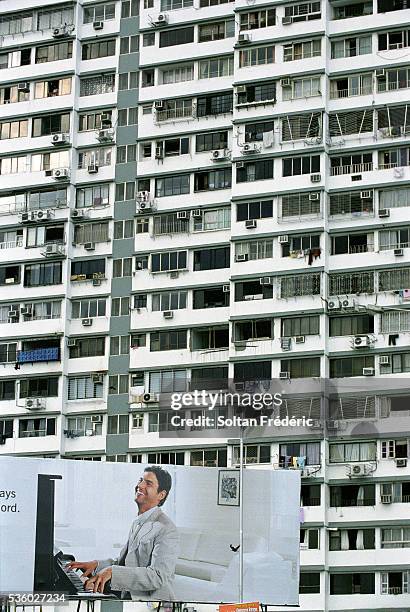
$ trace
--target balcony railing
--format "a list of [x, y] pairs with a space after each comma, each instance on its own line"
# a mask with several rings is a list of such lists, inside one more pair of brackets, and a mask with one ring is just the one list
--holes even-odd
[[21, 247], [23, 246], [23, 239], [21, 238], [13, 241], [1, 242], [0, 243], [0, 250], [3, 249], [7, 249]]
[[19, 436], [20, 438], [35, 437], [43, 437], [47, 436], [47, 432], [44, 428], [39, 430], [32, 430], [20, 432]]
[[158, 122], [177, 119], [189, 119], [195, 117], [195, 109], [194, 105], [190, 105], [182, 108], [174, 108], [156, 112], [156, 119]]
[[347, 89], [339, 90], [330, 90], [330, 99], [338, 99], [352, 97], [362, 95], [368, 95], [372, 94], [372, 87], [371, 86], [367, 87], [363, 87]]
[[339, 166], [331, 167], [330, 172], [331, 176], [343, 175], [350, 174], [348, 175], [355, 174], [359, 174], [357, 173], [372, 171], [373, 169], [373, 162], [366, 162], [368, 163], [352, 164], [353, 165]]
[[60, 348], [40, 348], [42, 349], [26, 350], [17, 352], [17, 363], [45, 362], [52, 361], [60, 361]]
[[402, 586], [395, 586], [393, 587], [388, 587], [388, 594], [392, 594], [396, 595], [398, 594], [402, 594], [405, 592]]

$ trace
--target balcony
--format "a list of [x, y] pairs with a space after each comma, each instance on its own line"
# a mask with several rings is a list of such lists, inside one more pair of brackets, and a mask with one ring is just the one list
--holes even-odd
[[330, 90], [330, 99], [334, 100], [337, 99], [347, 98], [365, 95], [372, 95], [372, 86], [364, 86], [366, 87], [361, 87], [345, 89]]
[[331, 176], [350, 175], [359, 174], [363, 172], [368, 172], [373, 170], [373, 162], [367, 162], [365, 163], [355, 164], [343, 166], [339, 166], [331, 167], [330, 172]]
[[196, 116], [196, 106], [193, 102], [192, 104], [185, 106], [182, 108], [171, 108], [164, 110], [157, 110], [155, 116], [156, 122], [161, 122], [178, 120], [189, 119], [194, 119]]
[[17, 364], [38, 362], [59, 361], [60, 359], [60, 349], [57, 347], [53, 348], [44, 348], [29, 350], [25, 350], [17, 351]]

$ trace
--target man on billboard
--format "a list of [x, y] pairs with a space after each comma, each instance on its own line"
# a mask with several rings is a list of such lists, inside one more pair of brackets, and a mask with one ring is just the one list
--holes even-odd
[[159, 466], [147, 466], [135, 489], [135, 501], [138, 507], [138, 515], [132, 524], [127, 542], [117, 559], [96, 560], [87, 562], [70, 562], [69, 568], [82, 568], [84, 577], [90, 577], [85, 586], [86, 589], [102, 593], [107, 582], [111, 581], [111, 589], [123, 592], [122, 598], [128, 592], [133, 600], [158, 600], [169, 601], [174, 599], [172, 587], [178, 551], [178, 533], [174, 524], [160, 508], [165, 502], [172, 485], [171, 475]]

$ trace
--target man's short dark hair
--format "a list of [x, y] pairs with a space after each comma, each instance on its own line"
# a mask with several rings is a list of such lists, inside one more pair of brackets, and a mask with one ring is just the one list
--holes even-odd
[[154, 473], [158, 481], [158, 492], [166, 491], [166, 497], [158, 503], [158, 506], [162, 506], [165, 502], [171, 489], [172, 485], [172, 478], [168, 471], [167, 471], [160, 466], [155, 465], [151, 466], [147, 466], [144, 470], [144, 474], [146, 472], [150, 472]]

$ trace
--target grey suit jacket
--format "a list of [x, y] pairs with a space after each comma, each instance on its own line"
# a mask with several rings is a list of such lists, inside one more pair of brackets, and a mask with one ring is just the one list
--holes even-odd
[[144, 521], [134, 521], [131, 527], [127, 543], [122, 549], [118, 558], [99, 561], [96, 570], [97, 572], [112, 565], [111, 589], [130, 593], [132, 600], [172, 601], [174, 597], [172, 587], [179, 545], [178, 533], [174, 523], [158, 508]]

